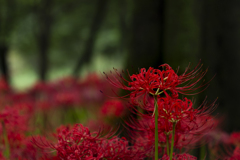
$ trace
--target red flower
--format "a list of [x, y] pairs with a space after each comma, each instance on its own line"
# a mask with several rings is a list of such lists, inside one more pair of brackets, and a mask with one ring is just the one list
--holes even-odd
[[[178, 97], [178, 93], [185, 94], [190, 94], [197, 90], [198, 88], [202, 87], [208, 83], [197, 86], [196, 86], [198, 82], [202, 79], [206, 72], [207, 71], [204, 72], [200, 71], [201, 67], [199, 64], [191, 71], [189, 71], [189, 66], [182, 75], [178, 76], [171, 67], [167, 64], [163, 64], [163, 65], [158, 66], [164, 69], [160, 70], [161, 69], [155, 69], [151, 67], [147, 70], [143, 67], [138, 74], [128, 75], [130, 79], [130, 80], [125, 79], [115, 68], [115, 72], [116, 76], [108, 76], [108, 75], [104, 73], [109, 82], [113, 85], [119, 88], [121, 88], [125, 90], [131, 91], [130, 95], [131, 99], [139, 96], [144, 95], [145, 98], [147, 94], [155, 95], [159, 95], [162, 93], [168, 94], [167, 93], [166, 91], [170, 91], [172, 97], [176, 98]], [[127, 82], [127, 85], [125, 85], [125, 82]]]
[[239, 147], [240, 147], [240, 132], [233, 132], [231, 135], [229, 140], [230, 142], [231, 143]]
[[[158, 98], [158, 111], [159, 115], [158, 120], [159, 125], [158, 130], [161, 132], [168, 132], [172, 131], [172, 126], [173, 123], [177, 123], [176, 128], [176, 130], [182, 133], [188, 133], [193, 130], [197, 131], [198, 130], [205, 128], [205, 126], [204, 125], [210, 121], [214, 119], [208, 115], [214, 111], [215, 107], [215, 102], [210, 105], [203, 104], [199, 107], [195, 109], [193, 108], [191, 100], [184, 98], [183, 100], [179, 99], [175, 99], [168, 96], [169, 97], [166, 97]], [[152, 115], [153, 111], [154, 113], [154, 108], [153, 104], [147, 103], [150, 105], [147, 107], [147, 113], [143, 114], [139, 112], [140, 116], [145, 118], [142, 119], [147, 119], [149, 120], [144, 123], [150, 123], [146, 126], [152, 126], [154, 129], [154, 118]], [[128, 124], [132, 127], [137, 128], [130, 124]], [[133, 123], [137, 122], [138, 121], [133, 121]], [[209, 125], [206, 125], [208, 127], [209, 129]], [[130, 107], [128, 108], [132, 108], [134, 107]]]
[[116, 137], [109, 138], [109, 135], [101, 138], [99, 132], [90, 133], [87, 127], [82, 126], [81, 124], [77, 124], [71, 129], [68, 127], [63, 127], [59, 129], [57, 135], [58, 141], [55, 145], [44, 140], [37, 138], [33, 138], [33, 143], [39, 147], [46, 150], [52, 149], [57, 151], [57, 157], [61, 159], [77, 159], [96, 160], [105, 159], [114, 160], [119, 159], [134, 160], [138, 160], [143, 159], [141, 152], [136, 148], [128, 146], [128, 142], [124, 138], [120, 139]]
[[4, 132], [3, 131], [3, 124], [4, 126], [4, 127], [8, 133], [12, 132], [19, 133], [23, 133], [29, 130], [28, 123], [29, 117], [30, 116], [23, 113], [23, 114], [20, 113], [24, 110], [16, 107], [5, 107], [0, 113], [0, 120], [2, 123], [0, 125], [0, 133]]
[[[194, 145], [206, 134], [215, 126], [213, 117], [208, 115], [214, 110], [214, 103], [208, 106], [204, 104], [195, 110], [192, 106], [192, 102], [186, 98], [182, 100], [178, 99], [174, 99], [170, 97], [158, 98], [158, 111], [159, 115], [158, 120], [158, 125], [159, 143], [165, 145], [166, 145], [166, 135], [168, 135], [170, 140], [172, 136], [173, 127], [173, 123], [176, 123], [175, 132], [175, 138], [174, 136], [175, 141], [174, 145], [176, 148], [191, 147]], [[130, 122], [126, 122], [129, 127], [134, 131], [131, 132], [137, 132], [137, 136], [139, 134], [146, 140], [139, 143], [146, 143], [147, 146], [150, 141], [152, 147], [154, 142], [155, 123], [155, 119], [152, 115], [153, 110], [154, 110], [153, 106], [148, 108], [148, 114], [143, 114], [139, 113], [141, 118], [136, 119], [132, 118]]]
[[131, 146], [131, 147], [127, 144], [129, 143], [124, 137], [120, 139], [121, 138], [115, 137], [112, 138], [108, 140], [105, 139], [102, 143], [102, 147], [104, 151], [104, 158], [108, 160], [115, 160], [119, 159], [132, 160], [139, 160], [144, 159], [144, 153], [147, 151], [142, 151], [136, 146]]
[[227, 160], [239, 160], [240, 158], [240, 148], [236, 147], [234, 151], [232, 156], [228, 158], [225, 159]]
[[0, 77], [0, 93], [5, 93], [10, 91], [10, 87], [7, 82], [5, 78], [4, 77]]
[[[132, 144], [136, 147], [143, 151], [144, 151], [144, 156], [147, 157], [153, 157], [154, 155], [155, 148], [154, 145], [154, 132], [146, 130], [142, 131], [136, 131], [136, 130], [131, 132], [132, 138]], [[158, 150], [159, 154], [160, 154], [164, 151], [163, 148], [166, 147], [166, 135], [165, 137], [164, 133], [159, 133], [158, 136], [159, 145]]]
[[193, 112], [192, 102], [186, 98], [184, 98], [184, 100], [177, 99], [173, 99], [169, 96], [165, 98], [159, 98], [158, 101], [158, 106], [159, 118], [162, 118], [166, 120], [166, 121], [173, 122], [177, 122], [181, 120], [187, 118], [185, 117], [190, 117], [192, 120], [194, 115], [192, 114]]
[[109, 100], [105, 102], [101, 108], [101, 113], [103, 116], [112, 117], [119, 117], [123, 115], [125, 110], [125, 108], [122, 102], [118, 100]]
[[[197, 160], [197, 158], [191, 155], [186, 153], [182, 154], [177, 154], [173, 153], [173, 157], [172, 160]], [[169, 156], [165, 154], [162, 158], [158, 159], [161, 160], [169, 160]]]

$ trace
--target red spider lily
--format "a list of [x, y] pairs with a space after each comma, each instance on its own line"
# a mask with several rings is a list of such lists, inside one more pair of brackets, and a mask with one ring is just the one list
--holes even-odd
[[[197, 160], [197, 158], [191, 155], [186, 153], [182, 154], [177, 154], [173, 153], [173, 159], [171, 160]], [[163, 157], [158, 160], [169, 160], [169, 156], [168, 155], [164, 155]]]
[[[5, 109], [0, 112], [0, 120], [3, 125], [4, 123], [5, 128], [7, 131], [8, 132], [13, 132], [22, 133], [26, 132], [29, 128], [28, 125], [29, 115], [23, 114], [21, 114], [21, 112], [20, 108], [12, 107], [6, 107]], [[2, 133], [3, 128], [1, 124], [0, 127], [0, 132]]]
[[194, 115], [191, 113], [193, 112], [192, 103], [190, 99], [189, 101], [186, 97], [184, 100], [177, 99], [173, 99], [169, 96], [165, 98], [159, 98], [157, 104], [158, 102], [158, 106], [159, 118], [162, 118], [166, 120], [166, 121], [173, 122], [177, 122], [181, 120], [187, 118], [185, 117], [190, 117], [190, 119], [193, 119]]
[[154, 95], [159, 95], [164, 92], [166, 94], [168, 89], [171, 93], [171, 97], [178, 98], [178, 93], [185, 94], [190, 94], [207, 84], [208, 83], [197, 86], [198, 82], [203, 78], [207, 71], [201, 71], [201, 66], [197, 65], [191, 72], [188, 66], [184, 73], [178, 76], [172, 68], [167, 64], [163, 64], [158, 67], [164, 68], [162, 70], [158, 69], [155, 69], [151, 67], [147, 70], [143, 67], [138, 74], [134, 74], [130, 76], [128, 72], [129, 80], [125, 79], [115, 68], [115, 75], [111, 74], [110, 76], [104, 73], [106, 77], [110, 83], [118, 88], [121, 88], [125, 90], [131, 91], [130, 95], [131, 99], [139, 96], [144, 95], [144, 97], [149, 94]]
[[29, 137], [25, 137], [24, 135], [20, 135], [22, 136], [17, 139], [14, 140], [16, 141], [9, 142], [10, 144], [10, 150], [11, 154], [10, 155], [10, 159], [23, 159], [23, 158], [27, 160], [28, 159], [45, 159], [50, 156], [49, 155], [45, 153], [38, 148], [34, 145], [31, 142], [31, 138]]
[[20, 104], [9, 107], [7, 107], [0, 112], [0, 122], [1, 120], [0, 129], [0, 134], [1, 132], [0, 140], [3, 144], [0, 150], [1, 150], [2, 154], [8, 150], [10, 155], [5, 155], [7, 156], [6, 158], [14, 159], [18, 159], [20, 157], [24, 157], [30, 159], [34, 159], [38, 157], [42, 154], [38, 152], [36, 148], [30, 143], [29, 138], [25, 134], [32, 130], [32, 129], [29, 125], [30, 116], [32, 116], [28, 114], [31, 113], [31, 109], [20, 103]]
[[76, 105], [80, 103], [81, 102], [81, 98], [80, 98], [81, 96], [79, 91], [62, 91], [57, 93], [56, 92], [53, 96], [53, 99], [55, 103], [55, 105], [59, 106], [64, 105], [62, 106], [67, 106]]
[[231, 143], [235, 145], [236, 146], [240, 147], [240, 132], [233, 132], [230, 136], [229, 140], [230, 142]]
[[215, 128], [213, 129], [205, 135], [202, 138], [200, 142], [205, 142], [207, 147], [210, 152], [210, 155], [216, 159], [222, 159], [227, 156], [232, 155], [234, 148], [234, 147], [229, 141], [229, 135], [226, 133], [222, 131], [218, 128]]
[[147, 152], [143, 150], [139, 150], [139, 148], [135, 146], [131, 146], [131, 148], [128, 144], [129, 142], [124, 138], [112, 137], [114, 138], [112, 138], [108, 140], [104, 140], [102, 144], [103, 149], [105, 150], [104, 153], [104, 158], [111, 160], [123, 159], [130, 160], [139, 160], [144, 159], [144, 153]]
[[[208, 115], [215, 109], [214, 103], [208, 106], [203, 103], [199, 108], [195, 109], [192, 106], [192, 102], [186, 98], [182, 100], [178, 99], [174, 99], [170, 97], [158, 98], [158, 110], [159, 114], [158, 121], [158, 127], [159, 143], [165, 145], [166, 145], [166, 136], [168, 135], [169, 141], [172, 136], [173, 127], [173, 123], [176, 123], [174, 140], [175, 142], [174, 147], [179, 149], [187, 147], [190, 148], [197, 144], [205, 134], [207, 134], [215, 125], [213, 117]], [[129, 123], [126, 120], [126, 124], [133, 130], [134, 133], [136, 131], [147, 140], [145, 142], [147, 145], [149, 142], [154, 143], [155, 120], [153, 116], [152, 118], [153, 107], [148, 107], [149, 114], [145, 114], [139, 113], [139, 119], [131, 118]], [[151, 137], [151, 140], [146, 138]]]
[[[198, 119], [203, 118], [201, 119], [205, 119], [208, 118], [208, 122], [203, 122], [199, 123], [199, 126], [196, 126], [192, 127], [193, 123], [195, 125], [196, 122], [190, 123], [188, 127], [184, 126], [185, 127], [182, 127], [180, 121], [177, 123], [176, 127], [176, 131], [174, 139], [174, 147], [179, 149], [181, 150], [182, 148], [189, 149], [193, 148], [194, 146], [198, 145], [198, 142], [202, 140], [201, 138], [211, 130], [214, 124], [213, 123], [211, 119], [207, 117], [199, 117]], [[143, 119], [138, 122], [134, 122], [129, 126], [134, 130], [131, 133], [133, 141], [133, 143], [146, 151], [147, 157], [152, 157], [154, 152], [154, 131], [155, 127], [154, 122], [154, 118], [150, 119], [144, 118], [146, 119]], [[168, 130], [168, 132], [164, 131], [165, 127], [160, 127], [165, 125], [165, 121], [162, 123], [159, 122], [158, 124], [160, 129], [158, 133], [159, 153], [163, 152], [162, 148], [166, 148], [167, 141], [166, 140], [166, 135], [168, 135], [168, 137], [169, 141], [172, 137], [172, 130]], [[168, 123], [169, 128], [173, 129], [171, 123]]]
[[234, 151], [232, 156], [227, 158], [224, 159], [226, 160], [239, 160], [240, 158], [240, 148], [236, 147]]
[[29, 92], [33, 95], [36, 96], [41, 96], [41, 94], [48, 93], [52, 91], [53, 90], [52, 86], [44, 82], [39, 82], [35, 84], [32, 89], [31, 88]]
[[6, 81], [4, 77], [0, 77], [0, 93], [5, 93], [9, 91], [10, 91], [10, 87]]
[[[107, 98], [98, 90], [104, 90], [107, 94], [111, 92], [111, 87], [110, 89], [111, 84], [104, 80], [106, 79], [102, 79], [96, 74], [89, 74], [86, 78], [81, 81], [80, 82], [81, 97], [86, 101], [83, 101], [87, 104], [95, 102], [102, 102]], [[116, 92], [119, 90], [115, 89], [114, 92]]]
[[91, 74], [84, 79], [80, 81], [71, 77], [67, 77], [50, 83], [39, 82], [31, 89], [29, 91], [26, 95], [28, 101], [33, 101], [33, 105], [34, 105], [38, 106], [35, 108], [39, 108], [48, 109], [60, 106], [74, 106], [94, 104], [94, 106], [96, 106], [100, 103], [102, 103], [105, 99], [104, 95], [100, 93], [99, 94], [99, 90], [104, 88], [108, 89], [110, 84], [105, 81], [101, 79], [95, 74]]
[[71, 159], [86, 158], [86, 159], [92, 156], [96, 158], [100, 155], [98, 155], [99, 144], [97, 143], [99, 140], [98, 134], [94, 137], [87, 128], [79, 124], [80, 125], [76, 125], [71, 129], [68, 127], [62, 126], [60, 129], [59, 127], [57, 135], [58, 142], [55, 144], [48, 142], [45, 138], [41, 138], [37, 137], [33, 138], [33, 143], [38, 146], [38, 147], [47, 151], [50, 152], [56, 151], [57, 153], [57, 157], [60, 159]]
[[[174, 99], [168, 96], [167, 97], [163, 97], [158, 99], [158, 114], [159, 112], [158, 123], [159, 123], [158, 128], [159, 132], [168, 132], [172, 131], [172, 126], [173, 123], [177, 123], [176, 128], [177, 131], [181, 133], [189, 133], [193, 131], [195, 131], [197, 135], [198, 133], [196, 132], [201, 132], [206, 129], [203, 128], [211, 128], [211, 127], [214, 123], [213, 118], [209, 116], [214, 110], [216, 108], [214, 103], [207, 105], [204, 103], [199, 107], [196, 109], [193, 108], [191, 100], [185, 98], [182, 100], [178, 99]], [[155, 128], [154, 125], [154, 119], [152, 116], [152, 112], [154, 111], [154, 107], [149, 105], [147, 108], [148, 113], [146, 114], [138, 112], [140, 116], [141, 117], [145, 117], [143, 121], [146, 121], [142, 124], [139, 126], [139, 122], [136, 120], [132, 119], [132, 123], [127, 123], [129, 126], [134, 128], [135, 129], [139, 128], [142, 129], [143, 127], [142, 125], [146, 125], [144, 126], [151, 129]], [[133, 109], [133, 106], [128, 107]], [[208, 124], [213, 124], [211, 125]], [[133, 126], [136, 125], [135, 127]]]
[[[232, 155], [234, 149], [233, 142], [235, 136], [234, 135], [231, 139], [230, 135], [223, 131], [221, 129], [219, 126], [223, 121], [223, 119], [221, 118], [216, 119], [215, 117], [212, 117], [212, 122], [210, 121], [213, 125], [214, 124], [212, 128], [210, 128], [209, 132], [203, 135], [198, 143], [201, 146], [205, 144], [212, 158], [211, 158], [212, 160], [214, 156], [214, 159], [225, 159], [222, 157], [226, 157]], [[209, 123], [208, 122], [205, 126], [209, 125]], [[190, 146], [191, 148], [191, 145]]]
[[[154, 143], [154, 132], [150, 131], [141, 131], [143, 132], [132, 131], [132, 133], [131, 134], [135, 136], [132, 136], [132, 144], [136, 147], [143, 151], [144, 151], [144, 157], [153, 157], [154, 155], [154, 148], [155, 150]], [[158, 150], [159, 154], [163, 153], [164, 149], [166, 146], [166, 137], [164, 133], [159, 133], [158, 135], [159, 145]]]
[[137, 150], [137, 148], [132, 147], [128, 146], [128, 142], [124, 139], [120, 139], [116, 137], [109, 138], [110, 134], [104, 137], [100, 137], [100, 133], [98, 132], [90, 133], [89, 128], [84, 127], [80, 124], [76, 124], [71, 130], [69, 127], [64, 127], [60, 128], [57, 135], [58, 140], [59, 141], [55, 144], [50, 143], [45, 140], [42, 140], [38, 138], [33, 138], [33, 143], [39, 147], [46, 150], [52, 149], [57, 151], [57, 157], [61, 159], [76, 159], [97, 160], [108, 159], [112, 160], [119, 159], [126, 159], [128, 160], [141, 159], [142, 154], [140, 154], [141, 152]]
[[48, 99], [44, 99], [40, 100], [40, 99], [35, 102], [36, 109], [42, 110], [45, 111], [49, 110], [52, 106], [53, 108], [53, 103], [52, 102], [47, 100]]
[[123, 101], [117, 100], [109, 100], [105, 102], [104, 103], [102, 107], [101, 107], [100, 111], [103, 116], [112, 117], [120, 117], [124, 114], [125, 110], [125, 108], [122, 102]]

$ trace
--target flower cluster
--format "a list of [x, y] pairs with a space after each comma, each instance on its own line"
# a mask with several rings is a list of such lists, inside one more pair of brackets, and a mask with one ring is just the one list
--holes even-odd
[[125, 110], [125, 108], [122, 102], [123, 101], [115, 100], [109, 100], [105, 102], [104, 102], [103, 106], [101, 108], [101, 113], [103, 116], [104, 117], [120, 117], [124, 114]]
[[[130, 91], [130, 97], [135, 98], [138, 96], [144, 95], [144, 98], [149, 95], [159, 95], [163, 92], [167, 95], [167, 90], [171, 92], [171, 97], [177, 98], [179, 93], [184, 94], [190, 94], [198, 89], [207, 85], [209, 83], [202, 84], [197, 87], [198, 82], [203, 78], [207, 71], [202, 72], [199, 63], [191, 72], [188, 66], [182, 75], [178, 76], [172, 68], [168, 64], [164, 64], [159, 66], [163, 70], [155, 69], [151, 67], [147, 70], [143, 67], [138, 74], [128, 75], [130, 80], [128, 80], [120, 73], [115, 69], [115, 76], [113, 71], [110, 76], [104, 73], [106, 77], [110, 83], [118, 88], [122, 88], [122, 89]], [[124, 85], [126, 81], [127, 85]]]
[[9, 159], [7, 158], [13, 159], [17, 159], [21, 157], [24, 157], [29, 159], [36, 158], [41, 156], [41, 153], [37, 150], [36, 146], [33, 145], [30, 140], [30, 137], [29, 137], [25, 135], [33, 129], [29, 127], [29, 118], [28, 109], [21, 106], [17, 106], [11, 107], [8, 106], [1, 110], [0, 117], [1, 124], [0, 125], [0, 132], [1, 134], [0, 139], [3, 144], [0, 150], [3, 154], [1, 158], [2, 159]]
[[[98, 91], [104, 88], [109, 91], [112, 89], [109, 89], [110, 84], [95, 74], [91, 74], [84, 79], [79, 79], [68, 77], [56, 81], [45, 83], [47, 82], [39, 82], [31, 88], [23, 92], [17, 92], [8, 85], [4, 78], [0, 78], [0, 139], [1, 143], [0, 148], [0, 159], [38, 159], [44, 157], [43, 159], [48, 158], [48, 153], [44, 152], [31, 142], [32, 135], [39, 134], [45, 134], [53, 131], [60, 124], [72, 121], [71, 123], [79, 121], [79, 112], [85, 109], [85, 106], [91, 106], [96, 113], [100, 113], [100, 107], [106, 102], [106, 97]], [[74, 117], [74, 120], [65, 119], [65, 117]], [[121, 109], [118, 111], [117, 109], [117, 113], [121, 113]]]
[[36, 145], [45, 150], [54, 149], [57, 153], [56, 157], [63, 159], [78, 159], [97, 160], [101, 160], [105, 159], [112, 160], [122, 159], [131, 160], [141, 160], [143, 156], [143, 152], [137, 148], [133, 146], [129, 146], [125, 138], [119, 138], [115, 136], [111, 137], [107, 135], [103, 137], [100, 136], [99, 132], [90, 133], [89, 129], [80, 124], [77, 124], [71, 128], [64, 126], [58, 129], [58, 133], [56, 136], [58, 140], [57, 143], [51, 143], [36, 137], [33, 140]]
[[[94, 74], [81, 81], [77, 79], [69, 77], [55, 82], [47, 83], [39, 82], [27, 92], [23, 93], [15, 93], [7, 84], [0, 80], [0, 95], [1, 93], [0, 118], [1, 122], [0, 127], [1, 136], [0, 137], [2, 144], [0, 148], [1, 152], [0, 159], [70, 159], [99, 160], [118, 160], [116, 159], [137, 160], [155, 158], [155, 160], [194, 160], [197, 158], [187, 153], [192, 147], [200, 146], [213, 139], [215, 144], [209, 143], [212, 152], [220, 152], [214, 147], [220, 143], [220, 138], [222, 143], [227, 143], [233, 147], [227, 156], [221, 156], [227, 159], [239, 159], [239, 133], [233, 133], [230, 138], [223, 133], [220, 137], [215, 136], [218, 132], [215, 127], [218, 122], [210, 115], [215, 109], [215, 102], [209, 105], [204, 101], [199, 107], [195, 107], [194, 101], [184, 95], [193, 95], [199, 93], [207, 87], [208, 83], [200, 83], [207, 71], [202, 71], [202, 67], [199, 63], [192, 71], [188, 66], [182, 75], [177, 73], [167, 64], [163, 64], [156, 69], [151, 67], [147, 69], [143, 68], [137, 73], [131, 75], [128, 71], [126, 76], [115, 69], [109, 74], [105, 74], [107, 78], [107, 82], [99, 78]], [[105, 95], [111, 94], [110, 84], [116, 87], [113, 91], [120, 100], [112, 99], [108, 101]], [[111, 125], [121, 122], [124, 120], [124, 124], [120, 124], [116, 132], [112, 132]], [[119, 89], [125, 89], [127, 94], [120, 97], [118, 93]], [[64, 125], [55, 130], [55, 126], [67, 123], [73, 123], [76, 125]], [[121, 131], [120, 133], [118, 129], [128, 130], [128, 132]], [[104, 90], [104, 94], [100, 94], [99, 90]], [[92, 116], [93, 120], [88, 120], [88, 116]], [[41, 136], [33, 136], [36, 134], [41, 134]], [[77, 122], [82, 121], [84, 125]], [[52, 136], [48, 135], [53, 132]], [[128, 99], [128, 103], [124, 102]], [[96, 132], [100, 127], [100, 131]]]
[[230, 144], [233, 144], [235, 148], [233, 152], [232, 151], [231, 155], [226, 158], [226, 160], [235, 160], [240, 159], [240, 132], [234, 132], [229, 136], [229, 140], [228, 140]]
[[[197, 158], [191, 155], [185, 153], [183, 154], [177, 154], [173, 153], [173, 160], [197, 160]], [[159, 159], [161, 160], [169, 160], [169, 156], [165, 154], [162, 158]]]
[[[207, 133], [214, 127], [214, 123], [213, 119], [210, 115], [215, 108], [214, 103], [209, 105], [203, 103], [200, 107], [194, 108], [191, 100], [186, 98], [180, 99], [179, 94], [189, 95], [199, 93], [197, 90], [203, 87], [207, 87], [208, 83], [204, 83], [198, 84], [206, 73], [206, 71], [201, 71], [201, 66], [197, 65], [191, 72], [189, 67], [185, 70], [183, 74], [179, 75], [167, 64], [164, 64], [158, 67], [161, 69], [155, 69], [151, 67], [148, 69], [143, 68], [136, 74], [131, 75], [128, 73], [128, 78], [124, 77], [122, 73], [120, 73], [116, 70], [109, 75], [106, 74], [108, 81], [113, 85], [130, 92], [124, 98], [129, 95], [130, 101], [129, 109], [133, 114], [137, 114], [137, 116], [132, 116], [131, 120], [127, 122], [129, 129], [132, 133], [133, 142], [138, 146], [145, 148], [153, 148], [148, 150], [147, 155], [152, 157], [155, 148], [155, 158], [157, 160], [159, 154], [165, 154], [169, 156], [170, 160], [174, 159], [173, 152], [175, 148], [181, 149], [184, 147], [189, 147], [197, 143], [203, 135]], [[140, 136], [145, 137], [141, 139], [138, 137]]]

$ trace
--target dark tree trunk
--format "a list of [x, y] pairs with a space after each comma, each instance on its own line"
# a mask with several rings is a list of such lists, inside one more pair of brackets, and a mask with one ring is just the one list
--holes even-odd
[[134, 6], [133, 13], [132, 26], [129, 34], [130, 36], [130, 48], [127, 60], [126, 68], [130, 70], [130, 74], [132, 72], [131, 70], [135, 71], [139, 68], [143, 67], [147, 68], [151, 66], [154, 67], [158, 67], [163, 62], [162, 57], [163, 52], [162, 48], [163, 42], [163, 32], [164, 10], [164, 0], [154, 0], [150, 1], [140, 0], [134, 0]]
[[98, 0], [96, 6], [96, 11], [95, 16], [93, 19], [92, 23], [90, 27], [90, 34], [85, 46], [83, 53], [80, 56], [73, 71], [73, 75], [76, 76], [77, 76], [80, 69], [82, 65], [90, 62], [92, 55], [95, 42], [96, 38], [97, 38], [97, 34], [100, 28], [102, 23], [105, 16], [108, 0]]
[[196, 64], [200, 60], [199, 56], [198, 58], [200, 46], [200, 13], [201, 5], [195, 0], [182, 0], [174, 1], [170, 0], [166, 2], [166, 9], [165, 7], [166, 12], [165, 19], [166, 19], [165, 24], [165, 31], [164, 42], [165, 40], [164, 49], [164, 58], [165, 62], [171, 65], [175, 70], [179, 65], [181, 71], [185, 69], [189, 62]]
[[9, 83], [9, 70], [7, 61], [8, 47], [5, 45], [1, 44], [0, 47], [0, 67], [2, 76], [4, 77], [7, 83]]
[[38, 39], [39, 57], [39, 78], [41, 81], [45, 81], [46, 79], [48, 67], [49, 66], [48, 61], [48, 56], [50, 43], [51, 33], [52, 18], [51, 11], [53, 3], [52, 0], [43, 0], [42, 3], [39, 9], [38, 15], [39, 21], [39, 26]]
[[16, 1], [14, 0], [8, 0], [6, 1], [0, 1], [0, 5], [2, 10], [0, 10], [0, 68], [2, 76], [3, 76], [9, 85], [10, 82], [9, 65], [7, 61], [8, 54], [9, 48], [9, 40], [10, 34], [15, 25], [16, 17]]
[[120, 26], [119, 28], [121, 33], [120, 48], [120, 52], [121, 54], [124, 53], [125, 49], [129, 46], [126, 45], [129, 43], [129, 39], [127, 35], [127, 34], [129, 30], [128, 25], [127, 27], [126, 17], [127, 15], [126, 11], [127, 13], [126, 6], [127, 4], [126, 0], [118, 0], [119, 10], [119, 26]]
[[221, 114], [225, 114], [226, 119], [224, 121], [226, 124], [225, 129], [230, 132], [240, 130], [239, 119], [239, 115], [240, 111], [238, 97], [239, 99], [240, 81], [240, 64], [239, 66], [240, 58], [240, 18], [239, 20], [240, 12], [240, 1], [235, 0], [233, 1], [216, 0], [212, 1], [205, 0], [204, 9], [205, 9], [203, 17], [203, 28], [202, 55], [204, 58], [206, 63], [209, 67], [209, 75], [216, 75], [207, 91], [209, 99], [213, 100], [216, 97], [218, 97], [218, 111], [221, 111]]

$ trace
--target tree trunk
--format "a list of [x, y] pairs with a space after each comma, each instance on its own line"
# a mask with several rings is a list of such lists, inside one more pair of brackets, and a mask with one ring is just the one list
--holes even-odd
[[126, 45], [129, 43], [129, 39], [127, 35], [128, 31], [129, 31], [129, 27], [127, 25], [126, 19], [127, 15], [126, 15], [127, 10], [126, 8], [127, 4], [126, 0], [118, 0], [118, 3], [117, 3], [119, 7], [119, 26], [121, 27], [119, 27], [121, 35], [120, 44], [120, 53], [123, 54], [125, 50], [126, 50], [128, 46]]
[[164, 42], [165, 40], [164, 51], [164, 58], [165, 62], [171, 65], [175, 69], [181, 66], [179, 71], [183, 71], [190, 61], [191, 63], [196, 64], [200, 60], [199, 56], [200, 42], [200, 11], [201, 7], [196, 0], [177, 0], [179, 1], [167, 0], [166, 2], [165, 29]]
[[209, 99], [213, 100], [218, 96], [218, 112], [224, 113], [226, 118], [224, 121], [226, 124], [225, 129], [230, 132], [240, 130], [239, 119], [239, 113], [240, 111], [238, 97], [239, 99], [240, 81], [240, 77], [238, 73], [240, 73], [240, 64], [239, 66], [240, 58], [240, 18], [239, 20], [240, 12], [240, 1], [235, 0], [233, 1], [215, 0], [211, 1], [205, 0], [204, 9], [205, 7], [203, 18], [203, 27], [202, 54], [209, 69], [208, 75], [216, 75], [207, 91]]
[[105, 16], [108, 0], [98, 0], [96, 7], [96, 11], [95, 16], [93, 19], [92, 23], [90, 27], [90, 34], [85, 46], [83, 53], [81, 54], [73, 71], [73, 75], [76, 76], [77, 76], [80, 69], [82, 65], [90, 62], [93, 52], [93, 50], [96, 38], [97, 38], [97, 34], [100, 28], [102, 23]]
[[10, 34], [15, 25], [16, 17], [16, 11], [17, 13], [16, 5], [16, 1], [14, 0], [8, 0], [6, 1], [1, 1], [0, 4], [2, 10], [0, 10], [0, 68], [2, 76], [3, 76], [8, 84], [10, 83], [9, 65], [8, 64], [7, 60], [9, 48], [9, 40]]
[[2, 44], [0, 46], [0, 67], [2, 75], [5, 79], [8, 84], [9, 82], [9, 70], [7, 61], [8, 47], [6, 45]]
[[162, 58], [163, 32], [164, 5], [163, 0], [154, 0], [150, 1], [140, 0], [134, 0], [134, 5], [132, 21], [132, 26], [129, 35], [131, 35], [130, 40], [130, 48], [126, 63], [126, 67], [131, 73], [139, 68], [145, 67], [146, 68], [151, 67], [149, 66], [156, 67], [163, 63]]
[[45, 0], [39, 5], [41, 5], [39, 9], [38, 15], [39, 25], [38, 41], [39, 55], [39, 78], [41, 81], [45, 81], [46, 79], [48, 67], [49, 66], [48, 61], [48, 57], [50, 42], [51, 34], [52, 16], [50, 12], [51, 12], [52, 6], [52, 0]]

